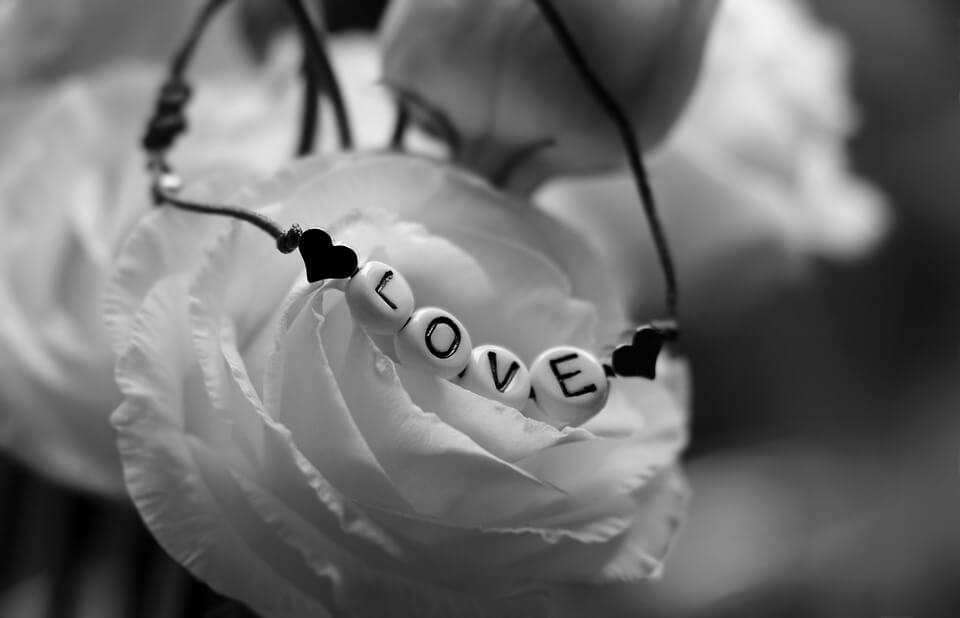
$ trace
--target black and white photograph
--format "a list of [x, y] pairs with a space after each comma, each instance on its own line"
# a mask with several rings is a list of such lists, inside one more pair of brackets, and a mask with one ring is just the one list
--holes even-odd
[[0, 0], [0, 618], [957, 618], [960, 614], [960, 3], [956, 0]]

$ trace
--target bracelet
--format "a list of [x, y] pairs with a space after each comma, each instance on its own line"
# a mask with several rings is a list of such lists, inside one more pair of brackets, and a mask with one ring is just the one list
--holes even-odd
[[[623, 139], [642, 203], [651, 228], [666, 282], [668, 319], [642, 325], [635, 330], [629, 342], [618, 345], [605, 363], [587, 351], [573, 346], [556, 346], [542, 352], [527, 367], [515, 353], [500, 345], [473, 345], [468, 331], [458, 318], [441, 307], [416, 307], [413, 291], [404, 276], [392, 266], [378, 261], [359, 262], [356, 252], [348, 246], [335, 244], [329, 233], [319, 227], [303, 230], [296, 224], [285, 230], [264, 215], [244, 209], [183, 199], [179, 195], [181, 183], [166, 161], [166, 153], [187, 126], [184, 110], [192, 92], [183, 74], [206, 22], [223, 0], [208, 0], [158, 93], [156, 105], [142, 141], [152, 178], [151, 191], [155, 203], [204, 214], [227, 216], [245, 221], [270, 234], [282, 254], [300, 250], [309, 283], [340, 279], [350, 313], [369, 334], [392, 336], [397, 359], [402, 364], [454, 382], [467, 390], [522, 411], [530, 399], [556, 425], [580, 425], [604, 408], [610, 389], [609, 379], [616, 377], [656, 378], [656, 363], [665, 344], [677, 340], [679, 333], [676, 323], [676, 283], [672, 261], [656, 211], [641, 152], [624, 113], [589, 68], [558, 13], [547, 0], [534, 0], [599, 104], [608, 112]], [[312, 64], [327, 67], [328, 92], [340, 93], [328, 58], [314, 59]], [[316, 36], [307, 38], [312, 54], [326, 55]], [[290, 0], [296, 16], [304, 16], [300, 0]]]

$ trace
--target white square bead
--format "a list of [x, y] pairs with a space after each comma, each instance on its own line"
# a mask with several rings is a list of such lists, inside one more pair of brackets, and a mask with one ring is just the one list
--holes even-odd
[[380, 334], [394, 334], [401, 330], [414, 309], [414, 297], [411, 287], [403, 276], [389, 265], [376, 261], [371, 261], [364, 264], [345, 286], [346, 300], [353, 316], [369, 333]]

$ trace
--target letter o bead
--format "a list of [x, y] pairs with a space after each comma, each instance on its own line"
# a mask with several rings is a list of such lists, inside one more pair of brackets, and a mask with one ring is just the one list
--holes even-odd
[[371, 334], [395, 334], [401, 329], [414, 310], [414, 297], [411, 287], [403, 276], [389, 265], [376, 261], [371, 261], [365, 263], [345, 286], [346, 301], [354, 318]]
[[460, 321], [447, 311], [434, 307], [426, 307], [415, 310], [406, 325], [395, 336], [394, 341], [396, 354], [401, 364], [416, 368], [446, 378], [451, 378], [463, 371], [469, 361], [472, 347], [470, 336]]
[[531, 364], [530, 373], [536, 404], [549, 417], [562, 425], [580, 425], [588, 420], [604, 407], [609, 393], [609, 384], [601, 363], [587, 351], [570, 346], [558, 346], [544, 351]]
[[518, 356], [508, 349], [494, 345], [482, 345], [473, 349], [466, 369], [459, 381], [460, 386], [477, 394], [503, 403], [518, 410], [523, 409], [529, 397], [531, 383], [528, 370]]

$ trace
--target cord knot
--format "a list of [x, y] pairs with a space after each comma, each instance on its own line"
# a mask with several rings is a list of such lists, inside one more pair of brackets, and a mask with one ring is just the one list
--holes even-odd
[[298, 248], [303, 231], [301, 227], [297, 224], [293, 224], [289, 229], [277, 238], [276, 244], [278, 249], [281, 253], [286, 254], [293, 252]]
[[169, 150], [175, 140], [187, 129], [188, 125], [184, 110], [191, 97], [192, 91], [191, 87], [181, 78], [173, 76], [163, 83], [151, 118], [146, 131], [141, 141], [142, 146], [149, 152], [164, 152]]

